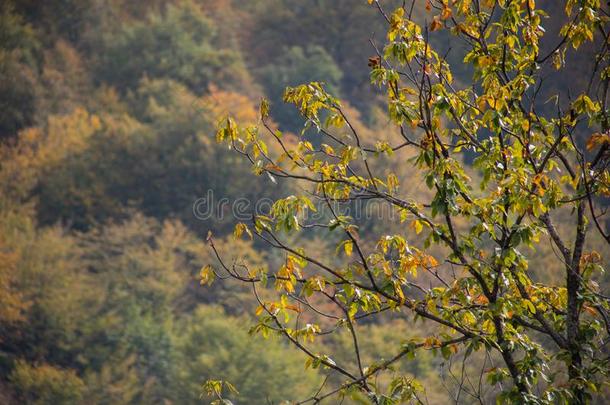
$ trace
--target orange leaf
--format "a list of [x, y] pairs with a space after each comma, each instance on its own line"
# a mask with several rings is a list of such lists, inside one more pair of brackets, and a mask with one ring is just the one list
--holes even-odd
[[442, 11], [441, 14], [441, 18], [442, 20], [446, 20], [450, 18], [452, 15], [452, 10], [448, 6], [444, 6]]
[[430, 30], [433, 32], [441, 29], [443, 25], [442, 24], [439, 19], [437, 15], [433, 20], [430, 26]]
[[476, 303], [480, 305], [484, 305], [489, 303], [489, 301], [487, 297], [483, 295], [480, 295], [476, 297], [475, 302]]
[[593, 133], [589, 138], [586, 143], [586, 148], [590, 151], [594, 149], [599, 146], [610, 143], [610, 134]]

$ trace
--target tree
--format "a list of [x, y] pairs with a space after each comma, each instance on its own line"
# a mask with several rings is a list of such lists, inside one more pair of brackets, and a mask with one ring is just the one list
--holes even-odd
[[[269, 123], [269, 105], [264, 99], [260, 108], [263, 130], [226, 119], [216, 135], [259, 169], [257, 173], [297, 181], [305, 192], [276, 200], [269, 212], [253, 214], [251, 223], [238, 224], [235, 235], [255, 235], [284, 253], [284, 262], [275, 270], [233, 265], [218, 255], [219, 265], [202, 269], [202, 283], [228, 276], [251, 285], [258, 302], [256, 332], [281, 336], [308, 355], [307, 366], [321, 367], [342, 381], [335, 387], [323, 386], [304, 401], [316, 403], [333, 395], [364, 394], [372, 404], [388, 404], [425, 401], [422, 385], [393, 366], [425, 349], [445, 358], [477, 363], [480, 377], [486, 377], [488, 394], [503, 403], [587, 403], [606, 385], [610, 369], [608, 351], [610, 299], [598, 288], [604, 280], [601, 266], [610, 238], [599, 204], [609, 194], [610, 118], [607, 103], [610, 80], [610, 55], [607, 46], [609, 16], [598, 0], [565, 1], [565, 15], [548, 15], [531, 0], [490, 0], [426, 1], [429, 23], [422, 26], [413, 20], [411, 2], [389, 13], [378, 0], [369, 0], [388, 23], [386, 43], [369, 61], [371, 81], [387, 92], [388, 115], [403, 140], [391, 145], [381, 133], [376, 139], [366, 139], [354, 128], [341, 103], [316, 82], [285, 89], [284, 101], [294, 104], [309, 126], [316, 128], [323, 142], [318, 149], [305, 139], [292, 146]], [[362, 324], [387, 313], [410, 314], [413, 321], [426, 322], [419, 337], [405, 339], [391, 357], [364, 353], [361, 343]], [[406, 231], [380, 235], [360, 234], [361, 218], [344, 213], [350, 203], [375, 199], [390, 206], [394, 215], [421, 237], [405, 238]], [[566, 54], [585, 54], [595, 48], [595, 64], [577, 93], [554, 92], [550, 100], [540, 98], [549, 88], [545, 78], [549, 71], [566, 69]], [[431, 47], [431, 38], [447, 30], [468, 49], [463, 62], [474, 71], [472, 82], [461, 86], [453, 82], [450, 63]], [[432, 192], [430, 201], [414, 201], [406, 180], [391, 172], [382, 174], [376, 162], [382, 159], [403, 159], [405, 150], [413, 150], [412, 164]], [[298, 235], [322, 228], [343, 235], [337, 249], [341, 262], [298, 247]], [[548, 238], [556, 254], [545, 258], [562, 270], [561, 283], [534, 281], [536, 270], [529, 267]], [[351, 334], [353, 366], [339, 361], [324, 346], [323, 337], [342, 327]], [[464, 377], [455, 394], [467, 393], [472, 400], [484, 401], [482, 386], [467, 386]], [[557, 36], [544, 36], [546, 20], [563, 26]], [[280, 154], [267, 153], [267, 139], [283, 146]], [[464, 163], [464, 154], [474, 156], [472, 168]], [[590, 246], [602, 245], [601, 254]]]
[[170, 78], [181, 82], [199, 95], [206, 91], [211, 82], [226, 83], [228, 88], [236, 89], [249, 87], [249, 78], [239, 53], [229, 49], [216, 49], [213, 45], [217, 38], [216, 29], [213, 23], [194, 2], [186, 1], [179, 5], [169, 3], [163, 13], [150, 12], [146, 21], [136, 21], [131, 24], [125, 24], [118, 33], [107, 35], [98, 71], [98, 78], [122, 90], [133, 89], [143, 76], [154, 78]]
[[243, 318], [231, 317], [219, 308], [201, 306], [176, 326], [176, 345], [180, 354], [176, 361], [175, 392], [179, 393], [175, 403], [188, 404], [201, 403], [202, 383], [208, 378], [223, 378], [231, 381], [240, 386], [239, 393], [231, 396], [238, 403], [277, 403], [282, 400], [291, 399], [298, 399], [321, 382], [320, 376], [312, 370], [304, 371], [302, 365], [302, 355], [297, 350], [284, 344], [269, 346], [260, 336], [253, 340], [239, 325], [247, 321]]
[[[47, 224], [63, 221], [75, 229], [87, 229], [97, 222], [127, 217], [126, 206], [135, 207], [144, 214], [161, 220], [170, 216], [176, 216], [193, 229], [209, 229], [211, 218], [195, 218], [192, 208], [198, 199], [208, 197], [209, 190], [213, 190], [211, 208], [218, 210], [220, 199], [255, 198], [271, 181], [267, 178], [252, 180], [248, 175], [251, 167], [214, 140], [214, 129], [219, 115], [225, 111], [237, 112], [242, 119], [254, 122], [258, 119], [256, 104], [245, 96], [212, 88], [205, 97], [196, 97], [184, 86], [172, 80], [142, 80], [139, 87], [127, 100], [133, 107], [129, 114], [90, 114], [80, 107], [68, 115], [49, 115], [47, 128], [34, 128], [22, 131], [20, 148], [6, 148], [6, 173], [0, 180], [9, 183], [8, 191], [15, 188], [27, 196], [23, 188], [30, 183], [29, 192], [34, 184], [40, 199], [38, 210], [40, 223]], [[222, 221], [214, 215], [214, 229], [231, 231], [233, 218]], [[278, 186], [276, 190], [278, 197], [284, 189]], [[32, 154], [33, 158], [23, 159], [25, 154]], [[235, 178], [230, 182], [226, 181], [227, 175]], [[57, 148], [58, 152], [50, 153], [51, 148]]]
[[77, 402], [82, 396], [82, 392], [85, 388], [84, 384], [77, 376], [73, 370], [62, 370], [45, 364], [38, 366], [32, 366], [22, 361], [18, 361], [13, 371], [9, 377], [15, 388], [20, 399], [21, 400], [31, 404], [46, 404], [50, 403], [59, 404], [71, 404]]
[[38, 50], [39, 44], [34, 36], [31, 26], [24, 24], [21, 17], [15, 13], [11, 3], [3, 2], [0, 8], [0, 85], [1, 92], [0, 101], [3, 111], [0, 117], [0, 138], [13, 137], [19, 129], [32, 123], [35, 110], [35, 96], [36, 72], [38, 61]]
[[[330, 70], [336, 63], [342, 74], [338, 79], [342, 96], [347, 98], [368, 117], [371, 107], [378, 105], [369, 99], [375, 94], [367, 84], [368, 80], [366, 68], [369, 38], [376, 40], [383, 36], [385, 29], [383, 17], [377, 13], [375, 9], [365, 7], [352, 0], [261, 0], [249, 2], [243, 5], [252, 21], [245, 26], [244, 45], [245, 57], [253, 63], [260, 61], [286, 61], [286, 48], [277, 45], [280, 38], [282, 44], [306, 50], [313, 47], [320, 47], [334, 60], [325, 69]], [[309, 57], [306, 64], [313, 67], [313, 74], [322, 73], [321, 61]], [[333, 83], [332, 71], [321, 79], [306, 79], [302, 82], [322, 79], [327, 83]], [[397, 7], [402, 2], [397, 0], [386, 0], [385, 4]], [[263, 76], [263, 84], [267, 85], [267, 81]], [[277, 65], [279, 71], [283, 70], [281, 65]]]

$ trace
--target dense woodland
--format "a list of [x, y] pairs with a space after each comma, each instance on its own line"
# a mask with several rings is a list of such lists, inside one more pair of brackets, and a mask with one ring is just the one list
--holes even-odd
[[[268, 175], [258, 176], [246, 159], [215, 140], [218, 125], [229, 114], [241, 123], [259, 123], [259, 101], [264, 95], [269, 101], [273, 128], [280, 128], [289, 144], [303, 138], [318, 148], [323, 143], [315, 128], [306, 128], [298, 110], [282, 101], [285, 87], [312, 81], [324, 82], [325, 89], [341, 100], [355, 127], [369, 142], [400, 140], [400, 133], [389, 124], [384, 92], [371, 83], [370, 73], [377, 46], [382, 48], [388, 28], [383, 14], [363, 0], [158, 0], [139, 2], [120, 0], [2, 0], [0, 22], [0, 404], [181, 404], [210, 403], [203, 382], [212, 379], [229, 381], [240, 393], [230, 395], [235, 404], [273, 404], [310, 397], [324, 381], [327, 387], [338, 387], [343, 380], [324, 367], [305, 369], [306, 355], [285, 341], [247, 333], [255, 321], [256, 302], [248, 285], [232, 281], [218, 282], [207, 288], [200, 286], [200, 268], [219, 261], [205, 239], [213, 235], [215, 247], [226, 261], [246, 261], [253, 267], [279, 268], [287, 257], [258, 238], [234, 238], [235, 220], [229, 211], [204, 219], [194, 215], [193, 204], [213, 190], [214, 199], [279, 199], [296, 193], [303, 185]], [[475, 403], [469, 395], [454, 396], [463, 374], [478, 377], [482, 367], [492, 369], [482, 354], [466, 366], [426, 350], [395, 366], [405, 375], [416, 377], [426, 391], [421, 400], [428, 404]], [[359, 323], [363, 357], [391, 356], [396, 345], [433, 327], [403, 311], [388, 311]], [[416, 244], [423, 241], [421, 230], [390, 216], [372, 201], [363, 208], [373, 215], [359, 223], [361, 243], [374, 247], [380, 233], [401, 232]], [[413, 155], [405, 149], [396, 152], [398, 158], [376, 161], [376, 170], [398, 173], [408, 194], [427, 201], [434, 195], [411, 164]], [[563, 276], [552, 244], [545, 237], [529, 254], [531, 277], [549, 284], [559, 283]], [[315, 228], [298, 243], [338, 266], [344, 255], [336, 253], [343, 236]], [[461, 45], [442, 32], [430, 41], [455, 64], [455, 82], [466, 88], [474, 72], [461, 62], [465, 55]], [[558, 92], [569, 94], [588, 84], [578, 72], [593, 63], [581, 55], [562, 72], [548, 77]], [[320, 350], [332, 352], [337, 362], [354, 365], [348, 329], [319, 339]], [[599, 252], [601, 263], [610, 253], [604, 237], [593, 235], [587, 240], [587, 252]], [[572, 230], [569, 209], [555, 219], [560, 232]], [[466, 172], [475, 180], [483, 175], [471, 165], [475, 156], [464, 153]], [[413, 10], [416, 19], [428, 23], [431, 18], [421, 1]], [[492, 403], [498, 390], [490, 382], [484, 390], [483, 403]], [[563, 12], [563, 2], [542, 2], [549, 14]], [[605, 272], [595, 278], [601, 291], [607, 290], [610, 280]], [[344, 403], [370, 403], [363, 395], [345, 397]], [[403, 1], [383, 1], [387, 11], [401, 5]], [[603, 403], [608, 389], [602, 387], [596, 403]], [[269, 144], [270, 154], [281, 153], [280, 146]], [[581, 145], [586, 142], [586, 132], [576, 134]], [[430, 254], [442, 253], [442, 249], [431, 247]], [[546, 28], [558, 33], [559, 25]]]

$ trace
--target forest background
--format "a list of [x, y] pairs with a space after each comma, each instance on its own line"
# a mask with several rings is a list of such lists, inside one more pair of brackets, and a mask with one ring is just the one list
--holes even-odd
[[[218, 121], [230, 113], [241, 121], [257, 123], [259, 98], [268, 97], [276, 125], [289, 136], [300, 136], [304, 124], [294, 109], [282, 104], [283, 87], [317, 80], [342, 101], [362, 134], [391, 137], [381, 92], [370, 84], [368, 58], [375, 54], [374, 44], [383, 42], [387, 25], [380, 14], [364, 0], [154, 0], [145, 2], [85, 0], [4, 0], [0, 10], [0, 348], [0, 404], [93, 404], [185, 404], [206, 402], [201, 383], [213, 377], [229, 381], [239, 389], [237, 404], [265, 404], [306, 397], [324, 378], [325, 370], [304, 370], [302, 354], [289, 346], [247, 335], [254, 314], [241, 310], [255, 307], [246, 287], [224, 282], [203, 290], [199, 284], [199, 269], [216, 259], [205, 243], [208, 230], [214, 234], [217, 247], [226, 255], [244, 257], [251, 263], [274, 268], [283, 260], [282, 254], [257, 241], [233, 240], [235, 201], [259, 202], [292, 194], [295, 186], [267, 176], [254, 176], [248, 164], [214, 139]], [[455, 377], [450, 363], [425, 353], [399, 366], [423, 382], [429, 404], [449, 402]], [[390, 314], [367, 324], [362, 345], [378, 353], [388, 352], [414, 331], [406, 315]], [[361, 208], [370, 234], [405, 227], [375, 205]], [[538, 278], [551, 282], [560, 272], [544, 260], [554, 253], [549, 244], [537, 251], [531, 266]], [[335, 257], [336, 238], [323, 229], [301, 243], [330, 258]], [[391, 168], [408, 180], [409, 193], [425, 197], [428, 190], [406, 161], [404, 166]], [[323, 343], [348, 362], [348, 335], [335, 334]], [[459, 67], [460, 49], [440, 34], [434, 43]], [[579, 65], [571, 66], [570, 81], [552, 78], [563, 91], [579, 84]], [[455, 70], [456, 82], [468, 83], [473, 72]], [[562, 8], [561, 2], [548, 1], [546, 12]], [[426, 17], [422, 1], [414, 13], [423, 21]], [[320, 141], [312, 130], [302, 134], [314, 143]], [[388, 10], [403, 2], [385, 1]], [[602, 289], [610, 284], [604, 275]]]

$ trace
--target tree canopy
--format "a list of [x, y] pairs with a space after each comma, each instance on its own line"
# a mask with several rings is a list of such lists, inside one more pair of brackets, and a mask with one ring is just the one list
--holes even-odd
[[[427, 24], [414, 19], [412, 4], [386, 11], [381, 1], [369, 1], [387, 21], [387, 37], [369, 60], [371, 82], [386, 91], [388, 116], [400, 140], [392, 143], [381, 137], [364, 137], [352, 124], [340, 101], [319, 81], [286, 88], [283, 101], [294, 105], [306, 124], [320, 135], [320, 147], [304, 139], [291, 147], [269, 123], [269, 103], [264, 99], [260, 106], [261, 126], [242, 126], [229, 116], [219, 129], [216, 138], [247, 158], [263, 174], [298, 182], [304, 192], [276, 200], [267, 212], [254, 212], [251, 222], [237, 224], [234, 234], [260, 238], [286, 256], [282, 264], [274, 269], [228, 265], [218, 253], [219, 264], [203, 269], [202, 282], [211, 283], [215, 277], [227, 276], [251, 285], [258, 304], [259, 321], [252, 329], [265, 335], [279, 335], [309, 356], [306, 366], [329, 369], [342, 383], [336, 388], [319, 390], [305, 401], [316, 403], [330, 396], [362, 395], [377, 404], [425, 401], [425, 386], [394, 366], [421, 350], [430, 350], [444, 358], [468, 363], [475, 353], [484, 352], [489, 365], [479, 371], [500, 403], [588, 403], [608, 382], [609, 299], [598, 286], [604, 275], [598, 245], [606, 252], [610, 239], [607, 227], [598, 220], [605, 211], [598, 206], [608, 195], [609, 132], [608, 109], [608, 16], [598, 1], [567, 1], [562, 14], [548, 14], [533, 1], [426, 1]], [[408, 337], [389, 355], [365, 353], [361, 341], [363, 321], [386, 312], [406, 312], [413, 321], [432, 326], [423, 333]], [[361, 200], [378, 200], [391, 207], [394, 217], [414, 231], [408, 236], [403, 232], [361, 235], [362, 218], [349, 213], [350, 205]], [[548, 71], [566, 69], [568, 51], [578, 55], [585, 46], [594, 49], [595, 64], [577, 92], [565, 94], [545, 82]], [[433, 47], [433, 36], [447, 30], [467, 48], [462, 62], [472, 67], [472, 80], [455, 82], [450, 61]], [[336, 250], [343, 259], [338, 262], [300, 246], [295, 234], [309, 232], [314, 224], [340, 235]], [[397, 159], [412, 166], [431, 191], [430, 200], [419, 200], [408, 189], [415, 176], [405, 179], [377, 163], [380, 159]], [[351, 333], [353, 362], [339, 362], [332, 351], [323, 350], [315, 342], [340, 328]], [[551, 243], [554, 253], [544, 261], [557, 263], [558, 281], [535, 279], [530, 265], [541, 244]], [[468, 386], [463, 379], [457, 390], [485, 402], [483, 387]], [[546, 20], [562, 26], [554, 38], [545, 37]], [[279, 156], [268, 152], [267, 141], [282, 145]], [[560, 217], [569, 227], [560, 230], [556, 224]], [[404, 150], [413, 150], [410, 160], [404, 159]], [[318, 310], [321, 301], [333, 309]], [[468, 156], [474, 161], [470, 167], [464, 163]]]

